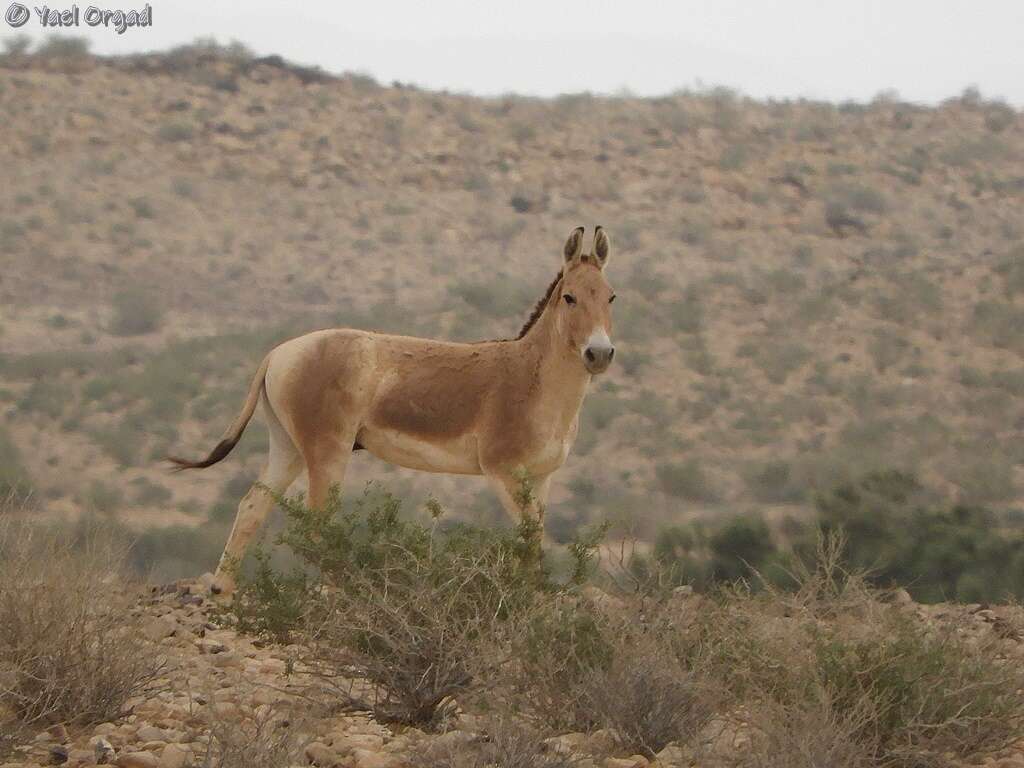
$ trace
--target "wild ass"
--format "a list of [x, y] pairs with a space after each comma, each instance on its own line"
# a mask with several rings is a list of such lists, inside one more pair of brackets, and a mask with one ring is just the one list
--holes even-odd
[[[243, 409], [205, 460], [170, 459], [181, 469], [209, 467], [230, 454], [260, 402], [269, 428], [269, 456], [257, 481], [242, 500], [216, 573], [215, 591], [233, 591], [232, 565], [238, 562], [274, 504], [262, 486], [283, 494], [305, 466], [309, 479], [308, 503], [315, 509], [325, 504], [332, 484], [342, 482], [351, 453], [362, 448], [392, 464], [432, 472], [486, 475], [514, 519], [526, 512], [541, 522], [553, 472], [563, 465], [577, 434], [578, 417], [590, 377], [605, 371], [613, 359], [611, 304], [615, 297], [603, 273], [609, 257], [609, 239], [600, 226], [596, 228], [591, 253], [583, 254], [584, 227], [577, 227], [566, 240], [563, 266], [516, 339], [470, 343], [456, 343], [348, 329], [320, 330], [285, 342], [265, 356], [252, 382]], [[514, 498], [523, 472], [531, 479], [534, 500], [522, 511]]]

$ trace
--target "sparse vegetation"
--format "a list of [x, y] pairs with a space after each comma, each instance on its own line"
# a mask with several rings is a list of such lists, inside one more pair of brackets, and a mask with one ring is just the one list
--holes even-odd
[[139, 619], [127, 608], [132, 600], [123, 572], [125, 548], [96, 531], [80, 531], [77, 540], [64, 533], [27, 526], [15, 517], [13, 507], [0, 508], [0, 635], [0, 708], [13, 712], [21, 726], [55, 722], [88, 725], [125, 715], [129, 699], [142, 693], [155, 693], [162, 670], [161, 656], [142, 634]]
[[110, 328], [110, 332], [118, 336], [135, 336], [153, 332], [158, 329], [162, 316], [158, 301], [154, 296], [135, 290], [118, 292], [113, 301], [113, 316]]

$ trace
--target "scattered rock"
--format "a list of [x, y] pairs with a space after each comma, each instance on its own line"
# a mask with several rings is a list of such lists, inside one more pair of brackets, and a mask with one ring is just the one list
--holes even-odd
[[[94, 736], [88, 741], [93, 747], [94, 757], [97, 765], [102, 765], [112, 763], [115, 757], [115, 751], [110, 741], [103, 736]], [[107, 733], [112, 733], [116, 729], [112, 727]]]
[[116, 758], [113, 764], [119, 768], [159, 768], [159, 760], [152, 752], [129, 752]]
[[166, 616], [162, 616], [149, 621], [143, 628], [143, 633], [150, 639], [156, 642], [173, 635], [177, 630], [178, 626], [174, 619]]
[[167, 742], [168, 738], [166, 732], [153, 726], [147, 725], [140, 728], [136, 733], [136, 739], [144, 742], [159, 741]]
[[627, 758], [618, 758], [612, 757], [606, 758], [602, 764], [604, 768], [646, 768], [651, 763], [644, 757], [639, 755], [635, 755]]
[[403, 768], [404, 762], [395, 756], [366, 749], [355, 749], [352, 753], [354, 764], [353, 768]]
[[339, 757], [334, 750], [321, 742], [313, 742], [305, 747], [304, 753], [310, 764], [319, 768], [333, 768], [339, 764]]
[[184, 768], [190, 762], [190, 752], [185, 748], [177, 744], [168, 744], [163, 750], [159, 762], [159, 768]]

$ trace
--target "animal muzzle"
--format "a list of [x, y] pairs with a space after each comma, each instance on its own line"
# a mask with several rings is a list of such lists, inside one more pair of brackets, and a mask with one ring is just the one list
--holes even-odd
[[615, 349], [607, 334], [603, 331], [597, 331], [592, 334], [583, 348], [582, 355], [585, 367], [592, 374], [604, 373], [610, 365], [614, 357]]

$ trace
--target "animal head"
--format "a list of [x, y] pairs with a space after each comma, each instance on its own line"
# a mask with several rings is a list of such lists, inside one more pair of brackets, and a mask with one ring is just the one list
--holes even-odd
[[607, 235], [599, 225], [595, 231], [592, 247], [588, 254], [583, 253], [584, 227], [578, 227], [570, 235], [565, 245], [563, 269], [559, 295], [553, 297], [556, 331], [572, 352], [580, 355], [583, 364], [591, 374], [603, 373], [611, 363], [616, 351], [609, 336], [612, 331], [611, 304], [616, 297], [603, 272], [609, 258], [610, 244]]

